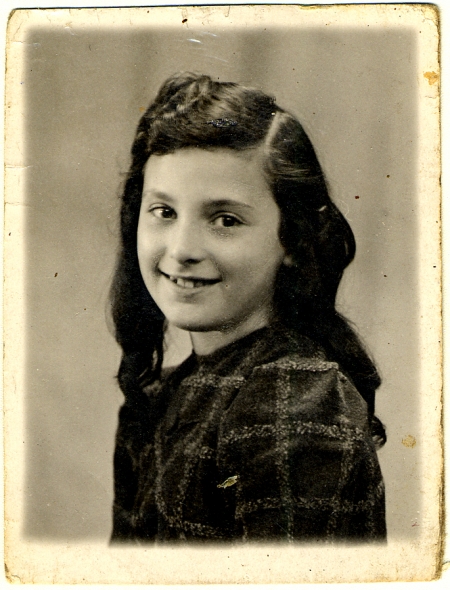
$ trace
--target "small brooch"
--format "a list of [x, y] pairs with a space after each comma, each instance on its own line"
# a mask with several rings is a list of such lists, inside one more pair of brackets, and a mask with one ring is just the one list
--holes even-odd
[[222, 484], [217, 485], [218, 488], [226, 488], [236, 484], [239, 476], [237, 475], [236, 475], [226, 479]]

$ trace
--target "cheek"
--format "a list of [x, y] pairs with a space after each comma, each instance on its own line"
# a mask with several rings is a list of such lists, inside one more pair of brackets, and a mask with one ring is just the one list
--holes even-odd
[[256, 268], [258, 268], [259, 272], [270, 276], [276, 274], [276, 273], [281, 265], [286, 254], [285, 250], [280, 241], [276, 232], [270, 231], [261, 236], [259, 240], [254, 242], [252, 246], [252, 261]]
[[157, 259], [158, 248], [160, 248], [159, 240], [155, 231], [151, 231], [144, 223], [140, 221], [138, 226], [137, 235], [137, 253], [139, 264], [141, 271], [148, 271], [153, 261]]
[[147, 262], [148, 254], [147, 252], [148, 248], [145, 237], [142, 230], [138, 226], [137, 239], [137, 254], [139, 266], [142, 274], [144, 275], [146, 269], [148, 265]]
[[251, 283], [253, 287], [264, 289], [263, 287], [272, 288], [277, 273], [282, 263], [285, 256], [285, 251], [278, 239], [269, 242], [265, 239], [250, 242], [236, 251], [233, 257], [230, 253], [227, 266], [229, 275], [233, 274], [238, 275], [243, 282], [243, 288]]

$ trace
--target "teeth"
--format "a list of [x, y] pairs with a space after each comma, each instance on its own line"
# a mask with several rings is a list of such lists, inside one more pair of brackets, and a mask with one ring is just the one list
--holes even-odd
[[199, 279], [187, 279], [170, 275], [164, 275], [171, 281], [177, 285], [183, 288], [190, 289], [201, 287], [217, 283], [217, 279], [206, 279], [205, 280]]
[[177, 284], [185, 288], [194, 288], [194, 281], [193, 281], [180, 278], [177, 280]]
[[[195, 287], [195, 285], [194, 281], [186, 279], [173, 277], [174, 276], [169, 276], [170, 280], [179, 286], [190, 289]], [[195, 282], [199, 283], [199, 280]]]

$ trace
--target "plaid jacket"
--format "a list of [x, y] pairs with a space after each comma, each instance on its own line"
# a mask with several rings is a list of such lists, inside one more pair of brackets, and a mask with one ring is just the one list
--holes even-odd
[[369, 432], [366, 402], [335, 363], [327, 361], [320, 349], [307, 338], [299, 340], [277, 325], [260, 330], [208, 356], [193, 355], [163, 381], [141, 384], [142, 402], [125, 402], [120, 411], [115, 454], [115, 494], [112, 541], [168, 541], [172, 540], [215, 541], [246, 540], [285, 541], [328, 540], [379, 541], [385, 538], [384, 486], [374, 446]]

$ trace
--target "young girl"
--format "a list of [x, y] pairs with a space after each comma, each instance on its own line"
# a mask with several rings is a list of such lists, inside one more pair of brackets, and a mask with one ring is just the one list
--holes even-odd
[[[126, 400], [120, 411], [114, 463], [115, 487], [113, 541], [338, 540], [372, 541], [385, 539], [384, 488], [375, 449], [385, 441], [381, 424], [374, 416], [374, 393], [381, 380], [353, 330], [335, 308], [335, 296], [344, 270], [354, 257], [355, 243], [350, 227], [330, 198], [314, 149], [299, 122], [262, 92], [230, 83], [216, 82], [206, 75], [181, 74], [168, 78], [140, 122], [132, 150], [132, 162], [123, 194], [121, 217], [122, 246], [112, 290], [112, 306], [117, 340], [123, 351], [118, 380]], [[172, 370], [163, 367], [164, 335], [169, 325], [188, 332], [194, 352]]]

